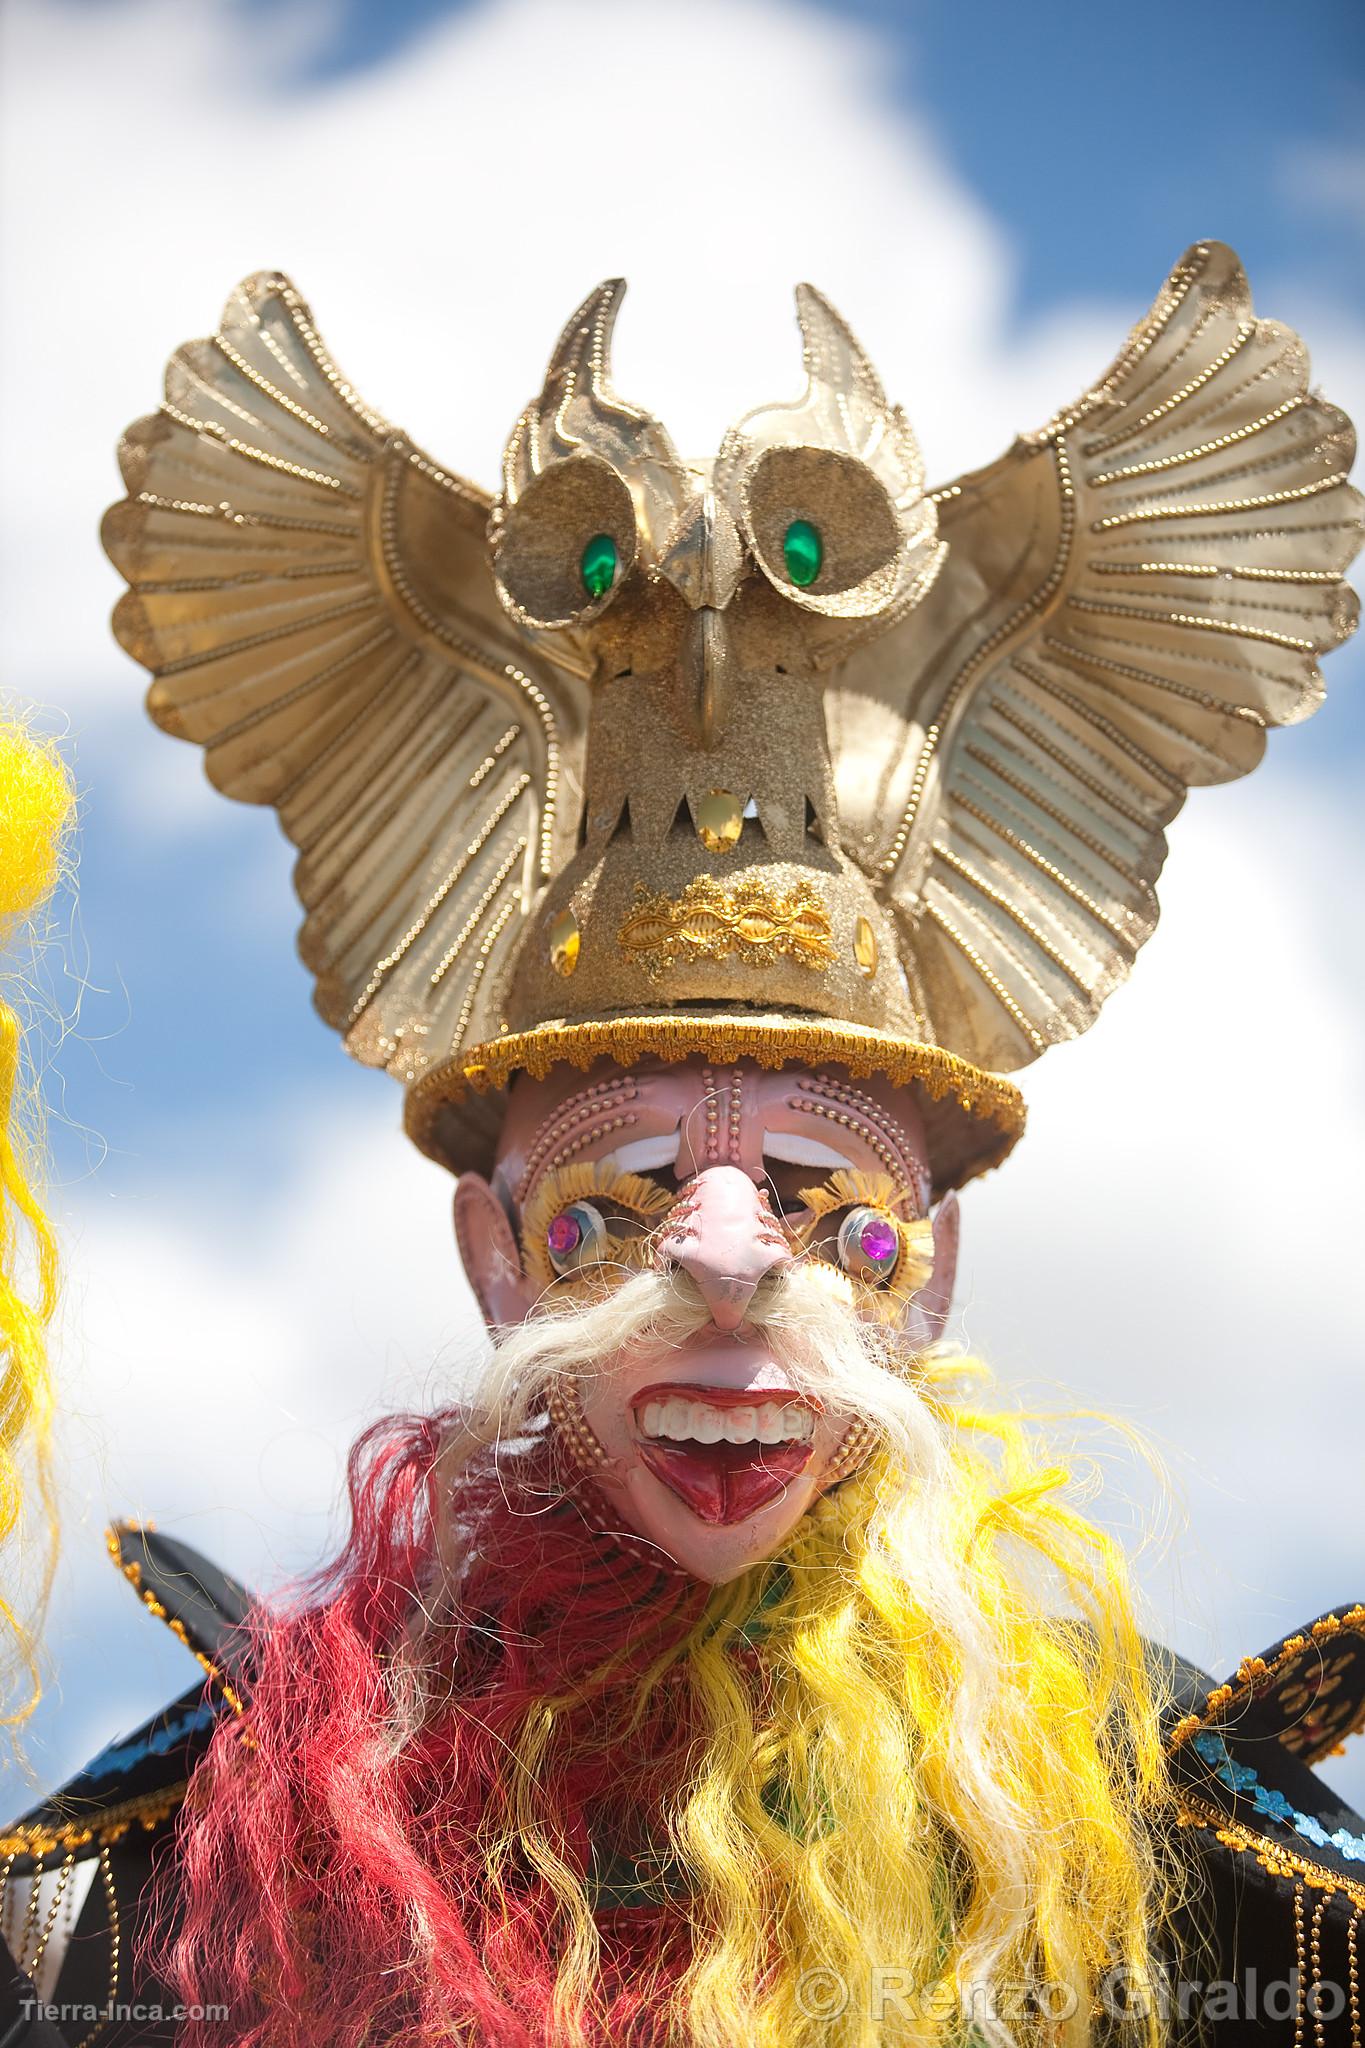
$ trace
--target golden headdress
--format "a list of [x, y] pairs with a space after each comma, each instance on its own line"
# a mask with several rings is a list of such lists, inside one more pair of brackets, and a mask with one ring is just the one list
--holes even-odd
[[727, 435], [713, 464], [684, 464], [661, 425], [612, 390], [608, 349], [622, 284], [597, 289], [564, 329], [540, 393], [512, 429], [497, 501], [438, 467], [365, 406], [330, 362], [300, 295], [278, 274], [252, 276], [230, 298], [218, 333], [171, 358], [162, 410], [131, 428], [121, 450], [128, 496], [106, 516], [105, 545], [132, 587], [114, 615], [119, 640], [156, 675], [149, 706], [163, 728], [205, 745], [210, 779], [229, 796], [275, 805], [293, 842], [317, 1005], [356, 1057], [404, 1081], [410, 1135], [455, 1169], [488, 1163], [511, 1075], [650, 1055], [832, 1062], [914, 1088], [924, 1106], [940, 1189], [1002, 1158], [1023, 1125], [1011, 1071], [1087, 1028], [1153, 928], [1165, 830], [1190, 785], [1234, 779], [1259, 761], [1267, 727], [1308, 716], [1323, 692], [1316, 658], [1353, 629], [1356, 601], [1340, 579], [1363, 534], [1349, 421], [1308, 389], [1307, 351], [1290, 330], [1256, 318], [1237, 258], [1214, 242], [1189, 251], [1099, 383], [990, 467], [926, 493], [915, 437], [838, 315], [808, 286], [797, 292], [808, 385], [799, 402], [760, 408]]

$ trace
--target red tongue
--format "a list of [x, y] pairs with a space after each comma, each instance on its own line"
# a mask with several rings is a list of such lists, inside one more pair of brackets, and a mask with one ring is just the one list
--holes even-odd
[[717, 1526], [741, 1521], [781, 1495], [810, 1461], [812, 1444], [796, 1442], [776, 1445], [749, 1443], [685, 1444], [656, 1439], [639, 1446], [645, 1465], [704, 1521]]

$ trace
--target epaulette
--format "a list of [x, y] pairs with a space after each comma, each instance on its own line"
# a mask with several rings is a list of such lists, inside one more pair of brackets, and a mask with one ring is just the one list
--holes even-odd
[[1309, 1895], [1317, 1927], [1329, 1911], [1346, 1919], [1365, 1912], [1365, 1822], [1312, 1769], [1365, 1725], [1365, 1604], [1331, 1612], [1257, 1656], [1245, 1659], [1225, 1682], [1179, 1689], [1185, 1694], [1167, 1732], [1167, 1748], [1177, 1793], [1177, 1820], [1208, 1853], [1222, 1851], [1239, 1858], [1248, 1877], [1284, 1888], [1297, 1915]]
[[0, 1833], [0, 1851], [14, 1877], [31, 1875], [54, 1857], [81, 1856], [112, 1845], [134, 1829], [155, 1830], [180, 1807], [191, 1775], [224, 1715], [243, 1715], [247, 1688], [251, 1600], [245, 1589], [190, 1547], [147, 1526], [116, 1524], [106, 1534], [110, 1556], [152, 1614], [165, 1623], [201, 1665], [206, 1677], [131, 1733], [114, 1740], [58, 1791]]

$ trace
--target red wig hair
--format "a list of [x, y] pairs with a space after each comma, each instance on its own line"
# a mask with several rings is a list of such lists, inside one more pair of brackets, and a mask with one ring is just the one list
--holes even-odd
[[[186, 2022], [183, 2048], [371, 2048], [466, 2040], [509, 2048], [548, 2048], [559, 2039], [552, 1998], [566, 1934], [560, 1897], [534, 1858], [490, 1854], [493, 1841], [514, 1839], [529, 1796], [560, 1858], [581, 1882], [610, 1884], [602, 1847], [639, 1844], [641, 1823], [686, 1768], [685, 1711], [677, 1688], [639, 1684], [689, 1634], [706, 1590], [631, 1554], [591, 1527], [565, 1490], [545, 1439], [485, 1454], [459, 1471], [456, 1571], [443, 1564], [437, 1534], [451, 1524], [440, 1452], [460, 1420], [449, 1412], [384, 1419], [360, 1438], [349, 1463], [350, 1536], [336, 1562], [257, 1625], [256, 1673], [247, 1720], [222, 1726], [186, 1800], [159, 1964], [186, 2007], [226, 2006], [229, 2018]], [[686, 1913], [662, 1896], [615, 1909], [601, 1890], [600, 2010], [582, 2017], [585, 2039], [606, 2047], [651, 2043], [689, 1950]], [[544, 1784], [516, 1784], [516, 1740], [549, 1702], [558, 1716]], [[648, 1716], [622, 1744], [621, 1702], [643, 1698]]]

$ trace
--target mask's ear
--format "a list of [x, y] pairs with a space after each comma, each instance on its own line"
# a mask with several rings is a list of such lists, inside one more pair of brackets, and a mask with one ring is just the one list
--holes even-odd
[[516, 1242], [505, 1212], [489, 1184], [475, 1172], [460, 1175], [454, 1194], [454, 1226], [459, 1255], [488, 1327], [493, 1328], [522, 1321], [531, 1308], [531, 1293], [524, 1280]]
[[914, 1295], [907, 1307], [902, 1327], [903, 1333], [912, 1346], [918, 1349], [937, 1341], [941, 1336], [950, 1310], [959, 1250], [960, 1213], [955, 1194], [949, 1193], [940, 1203], [933, 1218], [934, 1266], [930, 1279]]

